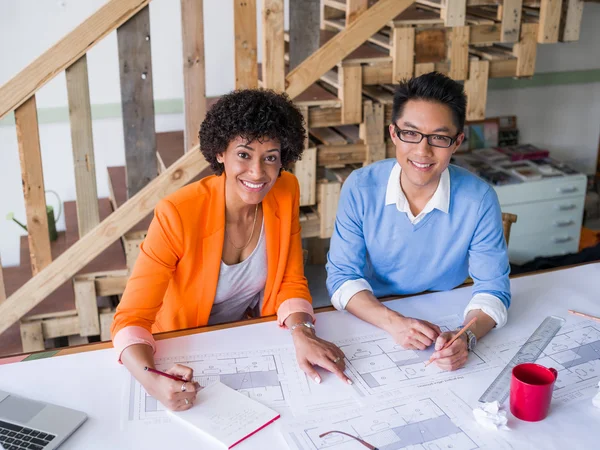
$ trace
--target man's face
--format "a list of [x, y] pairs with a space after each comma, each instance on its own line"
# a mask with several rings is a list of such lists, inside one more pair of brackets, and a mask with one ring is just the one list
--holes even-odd
[[396, 158], [402, 169], [402, 187], [410, 189], [437, 188], [441, 174], [448, 166], [452, 155], [461, 144], [465, 135], [461, 133], [449, 148], [441, 148], [430, 145], [425, 137], [418, 143], [405, 142], [398, 137], [397, 130], [402, 130], [403, 140], [419, 140], [415, 132], [437, 135], [431, 138], [432, 142], [442, 144], [446, 138], [455, 138], [457, 134], [457, 129], [454, 123], [451, 109], [446, 105], [435, 102], [420, 100], [409, 100], [405, 105], [402, 115], [397, 121], [389, 126], [389, 131], [396, 148]]

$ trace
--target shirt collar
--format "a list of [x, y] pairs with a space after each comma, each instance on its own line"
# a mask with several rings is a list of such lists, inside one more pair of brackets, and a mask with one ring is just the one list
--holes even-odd
[[[400, 180], [401, 168], [397, 161], [390, 174], [388, 181], [386, 193], [385, 205], [396, 204], [399, 211], [404, 212], [410, 211], [409, 205], [405, 195], [400, 186]], [[448, 167], [442, 172], [438, 186], [434, 194], [421, 213], [427, 213], [435, 209], [437, 209], [445, 213], [449, 213], [450, 193], [450, 177]]]

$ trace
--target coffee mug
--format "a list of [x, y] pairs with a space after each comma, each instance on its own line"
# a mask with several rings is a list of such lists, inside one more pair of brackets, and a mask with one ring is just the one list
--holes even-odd
[[521, 420], [533, 422], [543, 420], [547, 415], [549, 411], [554, 385], [558, 375], [557, 369], [549, 368], [533, 363], [526, 363], [518, 365], [513, 368], [510, 389], [510, 409], [513, 415]]

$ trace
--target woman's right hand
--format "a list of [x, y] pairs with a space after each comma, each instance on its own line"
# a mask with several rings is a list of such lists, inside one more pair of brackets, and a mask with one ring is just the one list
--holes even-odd
[[441, 329], [436, 325], [424, 320], [416, 319], [402, 316], [398, 314], [392, 315], [388, 324], [385, 329], [392, 337], [396, 343], [406, 349], [423, 350], [430, 346], [437, 338], [441, 333]]
[[148, 393], [162, 404], [168, 409], [174, 411], [183, 411], [189, 409], [193, 406], [197, 392], [202, 388], [199, 384], [193, 381], [193, 369], [179, 364], [177, 364], [165, 372], [189, 381], [184, 382], [173, 380], [164, 376], [148, 372], [144, 373], [144, 378], [140, 382]]

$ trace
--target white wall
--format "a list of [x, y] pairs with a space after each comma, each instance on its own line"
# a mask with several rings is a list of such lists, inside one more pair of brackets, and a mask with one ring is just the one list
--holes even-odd
[[[517, 114], [524, 141], [549, 146], [558, 157], [572, 161], [582, 170], [591, 171], [595, 165], [600, 119], [600, 83], [595, 84], [494, 91], [488, 93], [487, 115]], [[104, 4], [107, 0], [0, 0], [0, 86], [6, 82], [58, 40]], [[153, 0], [150, 5], [154, 90], [156, 100], [179, 99], [183, 97], [180, 15], [180, 0]], [[206, 76], [207, 95], [214, 96], [230, 91], [234, 87], [233, 16], [233, 2], [229, 0], [204, 0]], [[0, 253], [4, 267], [19, 264], [19, 227], [3, 218], [11, 210], [19, 219], [25, 220], [15, 128], [0, 125]], [[600, 22], [600, 4], [586, 3], [580, 42], [538, 47], [537, 72], [569, 71], [600, 68], [600, 29], [594, 25]], [[40, 135], [46, 189], [56, 190], [64, 201], [75, 199], [75, 192], [69, 123], [41, 124]], [[91, 101], [93, 105], [120, 103], [118, 57], [116, 33], [111, 33], [88, 53]], [[106, 166], [124, 164], [123, 136], [121, 118], [94, 120], [94, 141], [99, 196], [108, 197]], [[38, 108], [63, 107], [67, 105], [65, 78], [62, 73], [38, 92]], [[179, 114], [157, 116], [156, 131], [183, 129], [183, 116]], [[261, 55], [260, 40], [260, 14], [256, 13], [259, 26], [259, 60]], [[54, 199], [49, 195], [48, 204], [54, 204]], [[65, 229], [61, 218], [58, 229]]]

